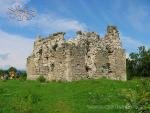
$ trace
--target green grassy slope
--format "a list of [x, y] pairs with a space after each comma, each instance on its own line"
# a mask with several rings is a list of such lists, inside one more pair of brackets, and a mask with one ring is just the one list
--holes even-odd
[[123, 108], [125, 104], [124, 100], [122, 97], [121, 91], [124, 89], [130, 89], [128, 88], [134, 89], [136, 86], [136, 80], [132, 81], [125, 82], [108, 80], [104, 79], [100, 79], [98, 80], [85, 80], [67, 83], [62, 82], [56, 83], [57, 82], [42, 83], [35, 81], [23, 81], [11, 80], [4, 82], [5, 81], [0, 81], [0, 113], [126, 113], [126, 112]]

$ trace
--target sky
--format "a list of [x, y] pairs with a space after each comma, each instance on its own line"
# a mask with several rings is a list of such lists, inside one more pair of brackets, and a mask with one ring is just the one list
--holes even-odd
[[[143, 45], [149, 48], [150, 46], [150, 0], [0, 0], [0, 68], [7, 68], [13, 66], [19, 69], [26, 70], [26, 59], [31, 53], [33, 49], [33, 43], [35, 39], [38, 35], [47, 36], [55, 32], [61, 31], [66, 32], [65, 38], [68, 39], [75, 37], [75, 32], [80, 30], [85, 31], [93, 31], [99, 33], [100, 37], [104, 37], [106, 32], [107, 25], [116, 25], [120, 33], [120, 37], [122, 41], [123, 47], [126, 51], [127, 57], [130, 52], [136, 52], [138, 47]], [[17, 21], [16, 19], [10, 18], [8, 11], [9, 8], [11, 8], [19, 2], [22, 3], [32, 10], [34, 10], [36, 13], [35, 17], [31, 20], [25, 21]]]

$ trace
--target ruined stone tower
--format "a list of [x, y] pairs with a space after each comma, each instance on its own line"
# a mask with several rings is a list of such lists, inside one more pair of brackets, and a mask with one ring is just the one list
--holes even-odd
[[46, 38], [42, 38], [38, 37], [35, 42], [34, 44], [34, 48], [32, 53], [27, 59], [27, 78], [30, 79], [36, 79], [38, 76], [43, 75], [47, 80], [66, 81], [71, 81], [83, 79], [88, 79], [92, 78], [95, 79], [99, 78], [104, 77], [117, 80], [126, 80], [126, 61], [125, 52], [122, 48], [118, 30], [115, 26], [108, 26], [107, 28], [107, 32], [104, 38], [100, 38], [100, 37], [97, 33], [93, 32], [85, 32], [79, 31], [76, 33], [76, 37], [72, 40], [68, 41], [65, 41], [64, 36], [65, 33], [61, 32], [55, 33], [51, 35]]

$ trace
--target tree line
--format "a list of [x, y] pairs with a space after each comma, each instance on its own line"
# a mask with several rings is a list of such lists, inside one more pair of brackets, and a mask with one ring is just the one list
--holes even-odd
[[26, 79], [27, 76], [26, 71], [18, 70], [14, 67], [11, 67], [7, 69], [0, 69], [0, 79], [6, 80], [9, 79], [21, 79], [19, 78], [23, 79]]

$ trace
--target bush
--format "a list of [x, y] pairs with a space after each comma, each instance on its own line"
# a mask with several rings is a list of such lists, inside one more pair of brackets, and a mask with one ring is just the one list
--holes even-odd
[[148, 81], [145, 81], [141, 80], [140, 83], [137, 83], [136, 87], [133, 91], [133, 89], [124, 90], [123, 92], [124, 98], [126, 102], [126, 106], [130, 112], [139, 113], [149, 113], [150, 109], [150, 90], [149, 85], [150, 85], [149, 81], [150, 83], [149, 79]]
[[46, 81], [45, 77], [42, 75], [40, 75], [37, 79], [37, 81], [44, 82]]

